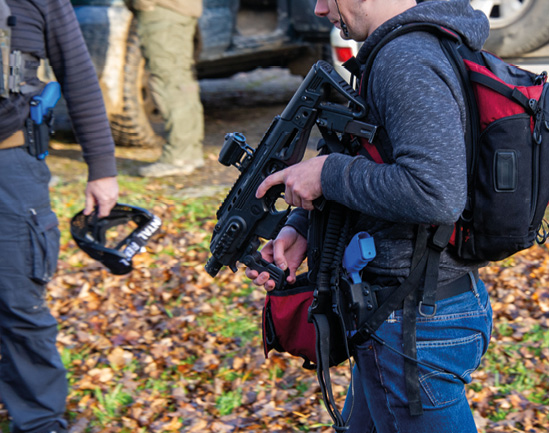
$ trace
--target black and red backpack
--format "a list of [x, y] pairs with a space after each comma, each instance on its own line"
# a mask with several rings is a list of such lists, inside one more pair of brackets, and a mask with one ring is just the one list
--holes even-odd
[[[377, 53], [390, 41], [406, 33], [421, 31], [433, 34], [439, 38], [442, 48], [459, 78], [467, 109], [466, 141], [468, 180], [468, 192], [466, 208], [455, 225], [449, 243], [458, 257], [468, 260], [485, 261], [498, 261], [530, 247], [536, 242], [544, 243], [548, 236], [548, 226], [544, 218], [549, 199], [549, 104], [547, 73], [535, 74], [508, 63], [486, 51], [473, 51], [462, 42], [459, 35], [441, 26], [427, 23], [411, 23], [395, 29], [380, 42], [369, 56], [362, 74], [363, 86], [367, 80]], [[378, 149], [371, 143], [364, 143], [367, 153], [376, 153]], [[391, 149], [380, 149], [383, 155], [391, 155]], [[378, 154], [371, 159], [379, 159]]]

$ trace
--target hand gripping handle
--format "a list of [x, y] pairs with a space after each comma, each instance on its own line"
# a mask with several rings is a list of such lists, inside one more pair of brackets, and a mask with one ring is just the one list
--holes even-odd
[[285, 283], [286, 283], [286, 279], [289, 274], [289, 270], [284, 271], [275, 265], [263, 259], [258, 251], [256, 251], [251, 254], [244, 257], [242, 263], [252, 269], [257, 271], [260, 273], [267, 271], [270, 275], [270, 277], [275, 283], [275, 290], [282, 289]]

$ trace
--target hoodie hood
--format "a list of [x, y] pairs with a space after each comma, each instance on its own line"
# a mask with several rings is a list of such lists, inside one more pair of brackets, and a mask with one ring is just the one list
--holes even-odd
[[364, 62], [375, 45], [387, 34], [398, 26], [411, 23], [430, 23], [442, 26], [453, 31], [461, 36], [465, 44], [474, 50], [481, 50], [489, 34], [489, 21], [484, 13], [472, 8], [469, 0], [429, 0], [409, 9], [387, 21], [378, 28], [365, 41], [357, 56], [357, 60]]

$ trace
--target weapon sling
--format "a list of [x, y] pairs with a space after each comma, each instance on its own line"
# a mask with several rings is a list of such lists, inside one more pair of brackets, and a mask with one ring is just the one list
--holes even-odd
[[[337, 431], [345, 431], [348, 420], [343, 419], [343, 415], [336, 406], [332, 390], [330, 374], [330, 366], [348, 359], [350, 368], [352, 374], [351, 353], [348, 345], [346, 327], [340, 299], [339, 277], [343, 255], [347, 242], [350, 229], [350, 219], [348, 209], [341, 205], [333, 202], [326, 203], [325, 215], [316, 210], [311, 213], [311, 227], [324, 226], [323, 217], [327, 215], [323, 240], [315, 236], [311, 246], [312, 251], [322, 251], [320, 257], [320, 263], [316, 277], [317, 285], [313, 302], [309, 310], [309, 320], [314, 324], [317, 336], [316, 341], [317, 366], [316, 371], [323, 398], [328, 412], [334, 422], [333, 428]], [[343, 353], [332, 353], [334, 340], [343, 343], [343, 347], [338, 347], [338, 351]], [[351, 379], [351, 392], [353, 392], [353, 383]], [[328, 320], [328, 315], [332, 315], [332, 320]], [[336, 355], [340, 359], [333, 359]]]

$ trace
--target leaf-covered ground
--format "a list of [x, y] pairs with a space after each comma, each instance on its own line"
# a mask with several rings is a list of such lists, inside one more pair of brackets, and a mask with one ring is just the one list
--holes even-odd
[[[123, 172], [120, 177], [121, 201], [148, 208], [163, 219], [163, 227], [147, 245], [147, 251], [134, 259], [134, 270], [129, 276], [114, 276], [78, 249], [70, 238], [68, 224], [70, 217], [83, 207], [82, 192], [85, 184], [81, 175], [67, 176], [66, 165], [77, 173], [85, 172], [81, 162], [53, 154], [51, 164], [53, 173], [65, 173], [52, 188], [52, 202], [59, 217], [63, 236], [58, 272], [49, 286], [49, 299], [52, 312], [59, 321], [58, 346], [67, 369], [70, 385], [67, 413], [72, 433], [97, 432], [143, 433], [148, 432], [329, 432], [330, 419], [324, 409], [314, 373], [303, 369], [299, 360], [272, 353], [266, 361], [262, 350], [260, 324], [264, 294], [243, 277], [243, 273], [224, 270], [213, 280], [204, 270], [215, 212], [225, 194], [221, 192], [209, 197], [188, 198], [183, 192], [190, 182], [186, 179], [146, 181]], [[484, 432], [545, 432], [549, 430], [549, 253], [546, 247], [536, 247], [484, 269], [482, 275], [492, 295], [495, 323], [491, 347], [467, 392], [480, 430]], [[348, 369], [344, 366], [333, 369], [334, 389], [341, 404], [349, 381]], [[1, 428], [7, 433], [7, 413], [3, 411]]]

